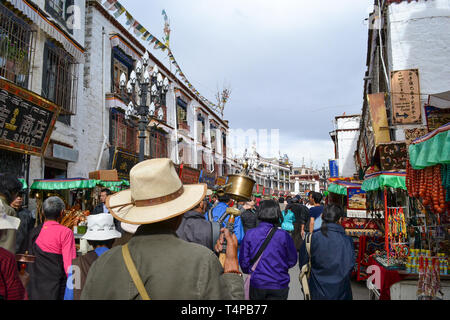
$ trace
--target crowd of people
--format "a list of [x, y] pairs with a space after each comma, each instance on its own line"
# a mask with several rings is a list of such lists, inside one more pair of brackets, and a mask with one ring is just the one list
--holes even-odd
[[[214, 299], [287, 300], [291, 281], [289, 270], [310, 263], [309, 289], [312, 299], [352, 299], [350, 277], [355, 261], [353, 243], [339, 223], [344, 214], [343, 209], [336, 205], [325, 205], [321, 192], [310, 192], [307, 199], [302, 199], [300, 195], [275, 198], [271, 197], [253, 197], [246, 202], [238, 202], [236, 206], [240, 212], [231, 229], [227, 209], [235, 204], [227, 194], [216, 195], [203, 184], [183, 185], [170, 159], [153, 159], [138, 164], [130, 172], [131, 189], [112, 194], [108, 189], [102, 190], [99, 204], [88, 218], [87, 233], [83, 236], [92, 250], [83, 255], [77, 251], [73, 231], [63, 226], [58, 222], [65, 209], [64, 201], [57, 197], [46, 198], [42, 207], [44, 223], [36, 226], [34, 214], [23, 207], [23, 194], [22, 185], [17, 178], [9, 174], [0, 174], [0, 299], [13, 300], [79, 300], [186, 299], [205, 300]], [[16, 261], [15, 253], [26, 253], [34, 257], [34, 263], [28, 263], [25, 271]], [[312, 234], [310, 255], [306, 250], [304, 239], [307, 234]]]

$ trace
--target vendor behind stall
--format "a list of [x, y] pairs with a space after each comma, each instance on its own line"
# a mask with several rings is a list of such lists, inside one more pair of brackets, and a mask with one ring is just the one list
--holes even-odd
[[[91, 215], [95, 215], [103, 213], [109, 213], [109, 211], [106, 206], [105, 204], [107, 197], [111, 195], [112, 193], [109, 189], [105, 188], [101, 190], [100, 195], [100, 202], [94, 209]], [[118, 220], [114, 218], [114, 224], [116, 229], [121, 233], [123, 233], [123, 231]]]

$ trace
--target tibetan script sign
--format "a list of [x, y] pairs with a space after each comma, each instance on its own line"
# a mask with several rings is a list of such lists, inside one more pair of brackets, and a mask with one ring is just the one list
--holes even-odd
[[0, 79], [0, 148], [2, 148], [17, 152], [39, 156], [44, 154], [56, 121], [56, 119], [60, 111], [60, 107], [41, 97], [6, 80]]
[[416, 124], [422, 122], [421, 115], [420, 89], [419, 82], [419, 73], [418, 69], [412, 69], [408, 70], [396, 71], [391, 72], [391, 90], [393, 114], [393, 124]]
[[123, 151], [118, 148], [117, 147], [114, 153], [114, 157], [112, 163], [112, 169], [116, 169], [119, 177], [121, 179], [129, 179], [130, 172], [133, 167], [137, 164], [139, 163], [139, 159], [138, 155], [126, 152]]

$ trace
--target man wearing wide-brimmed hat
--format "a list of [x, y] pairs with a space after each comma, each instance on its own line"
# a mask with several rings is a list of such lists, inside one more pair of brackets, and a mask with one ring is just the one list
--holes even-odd
[[111, 214], [118, 220], [129, 224], [140, 225], [133, 237], [126, 245], [114, 248], [104, 254], [95, 261], [90, 270], [81, 296], [81, 300], [124, 300], [147, 299], [183, 300], [188, 299], [244, 299], [243, 282], [237, 258], [237, 237], [223, 229], [227, 242], [227, 252], [224, 267], [220, 264], [216, 254], [204, 246], [187, 242], [178, 238], [175, 233], [181, 222], [183, 214], [195, 207], [205, 198], [207, 188], [205, 184], [183, 185], [170, 159], [152, 159], [140, 163], [131, 169], [130, 176], [131, 189], [120, 192], [108, 197], [106, 204]]

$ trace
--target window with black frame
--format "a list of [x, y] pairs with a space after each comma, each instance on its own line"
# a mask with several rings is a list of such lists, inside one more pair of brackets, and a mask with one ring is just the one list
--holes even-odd
[[136, 140], [137, 140], [138, 133], [136, 123], [133, 122], [134, 120], [125, 121], [125, 116], [124, 112], [116, 108], [112, 108], [111, 111], [110, 142], [111, 145], [132, 153], [137, 153], [139, 147]]
[[153, 130], [150, 134], [150, 157], [151, 159], [158, 158], [167, 158], [168, 156], [167, 143], [167, 139], [166, 134], [161, 132], [157, 130]]
[[63, 26], [71, 33], [73, 33], [73, 17], [70, 16], [75, 13], [74, 8], [73, 10], [74, 0], [45, 0], [45, 10], [57, 21]]
[[31, 57], [33, 41], [33, 32], [29, 24], [17, 16], [10, 10], [2, 4], [0, 2], [0, 76], [24, 88], [28, 88], [28, 83], [31, 64]]
[[120, 77], [123, 72], [128, 80], [132, 68], [133, 70], [134, 63], [133, 59], [128, 55], [122, 51], [119, 47], [112, 47], [112, 68], [111, 81], [112, 79], [111, 86], [111, 92], [121, 96], [121, 98], [127, 104], [129, 103], [127, 95], [122, 93], [120, 89]]
[[70, 55], [63, 49], [51, 41], [47, 40], [44, 47], [42, 93], [43, 97], [53, 102], [62, 108], [58, 120], [70, 126], [70, 117], [76, 114], [77, 84], [78, 79], [76, 75], [77, 66], [73, 57]]

